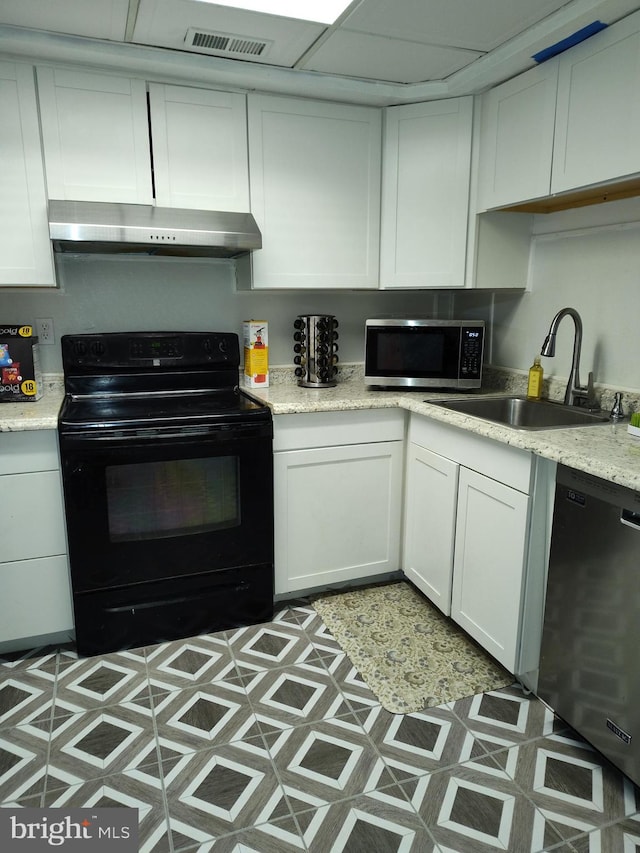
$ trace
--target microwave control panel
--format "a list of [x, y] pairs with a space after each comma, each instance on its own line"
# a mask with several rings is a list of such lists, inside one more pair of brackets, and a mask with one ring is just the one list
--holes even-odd
[[480, 327], [463, 327], [461, 331], [460, 378], [471, 379], [477, 379], [481, 378], [484, 329]]

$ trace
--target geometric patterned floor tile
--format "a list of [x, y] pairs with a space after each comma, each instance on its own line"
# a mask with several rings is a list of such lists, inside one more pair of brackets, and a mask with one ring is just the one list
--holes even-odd
[[166, 689], [182, 689], [201, 683], [209, 683], [235, 677], [236, 673], [233, 658], [228, 644], [222, 634], [193, 637], [187, 640], [174, 641], [147, 648], [146, 660], [149, 677], [152, 683], [156, 681], [164, 685]]
[[73, 705], [79, 710], [91, 710], [116, 704], [123, 704], [134, 700], [141, 695], [148, 696], [146, 666], [144, 662], [118, 654], [82, 659], [63, 667], [57, 680], [56, 701], [63, 701]]
[[[238, 683], [219, 681], [169, 693], [154, 703], [154, 714], [158, 737], [192, 751], [210, 747], [214, 744], [219, 745], [260, 734], [245, 689]], [[253, 725], [256, 731], [249, 735], [249, 730]]]
[[303, 666], [292, 666], [285, 669], [277, 669], [265, 671], [248, 685], [247, 692], [254, 711], [258, 715], [279, 720], [293, 726], [300, 725], [311, 721], [325, 719], [335, 715], [336, 709], [343, 705], [343, 699], [335, 683], [326, 671], [307, 669]]
[[477, 757], [486, 757], [486, 752], [450, 709], [442, 706], [407, 715], [393, 714], [382, 708], [365, 728], [384, 760], [393, 764], [393, 771], [400, 782], [411, 776], [418, 776], [449, 766], [465, 762]]
[[625, 794], [630, 784], [620, 772], [611, 765], [595, 750], [583, 740], [556, 735], [510, 748], [512, 759], [510, 771], [514, 780], [565, 839], [628, 818], [635, 812], [637, 805], [633, 797], [630, 803]]
[[363, 729], [357, 725], [354, 717], [354, 726], [341, 725], [343, 719], [326, 720], [290, 729], [285, 740], [272, 755], [276, 768], [290, 799], [299, 801], [299, 805], [291, 807], [296, 811], [309, 808], [309, 802], [317, 806], [373, 790], [379, 785], [383, 774], [387, 773], [382, 783], [393, 783], [393, 777], [388, 775], [385, 764], [371, 747], [371, 743]]
[[248, 664], [265, 669], [288, 667], [297, 664], [303, 664], [308, 658], [317, 659], [316, 651], [301, 627], [296, 622], [292, 623], [280, 622], [267, 625], [256, 625], [239, 629], [229, 636], [231, 650], [238, 665]]
[[51, 680], [55, 679], [58, 667], [58, 650], [51, 646], [47, 646], [25, 651], [0, 653], [0, 681], [12, 674], [28, 670], [37, 671]]
[[26, 722], [41, 716], [52, 708], [55, 688], [55, 680], [51, 680], [41, 671], [22, 670], [0, 680], [0, 731]]
[[443, 849], [454, 850], [460, 853], [495, 853], [495, 849], [511, 851], [541, 851], [562, 842], [562, 838], [551, 825], [545, 821], [530, 801], [512, 780], [485, 776], [474, 767], [461, 765], [432, 773], [425, 778], [426, 783], [412, 801], [436, 842]]
[[203, 750], [186, 755], [181, 759], [163, 762], [167, 804], [172, 834], [203, 843], [209, 839], [278, 819], [291, 816], [272, 763], [261, 751], [251, 749], [250, 744], [228, 744], [216, 748]]
[[44, 797], [44, 807], [74, 808], [87, 807], [105, 808], [120, 807], [134, 808], [138, 810], [139, 853], [168, 853], [170, 846], [167, 817], [164, 804], [162, 788], [147, 783], [127, 772], [90, 781], [49, 792]]
[[176, 842], [181, 840], [178, 832], [173, 833], [174, 853], [196, 853], [207, 853], [211, 851], [215, 853], [299, 853], [306, 849], [294, 818], [287, 818], [266, 823], [200, 844], [176, 847]]
[[307, 600], [301, 599], [278, 607], [272, 622], [90, 658], [79, 657], [73, 645], [0, 656], [0, 807], [132, 805], [140, 808], [140, 849], [145, 852], [291, 853], [295, 851], [365, 853], [407, 850], [419, 853], [485, 853], [505, 850], [517, 853], [640, 853], [640, 791], [535, 698], [516, 686], [468, 698], [417, 714], [396, 716], [385, 711]]
[[535, 738], [552, 734], [555, 730], [567, 728], [558, 722], [551, 711], [539, 700], [533, 696], [527, 696], [517, 687], [509, 687], [461, 699], [451, 704], [453, 711], [477, 737], [485, 736], [496, 738], [500, 745], [523, 742]]
[[320, 808], [310, 821], [303, 836], [310, 853], [323, 853], [330, 850], [334, 853], [376, 853], [431, 853], [436, 850], [433, 840], [421, 821], [410, 806], [399, 799], [393, 804], [389, 802], [381, 803], [375, 795], [364, 795]]
[[149, 756], [148, 761], [158, 760], [150, 750], [150, 745], [156, 742], [151, 711], [140, 707], [135, 709], [130, 706], [112, 706], [103, 709], [71, 715], [53, 732], [50, 747], [50, 767], [59, 779], [69, 778], [79, 782], [120, 772], [140, 764], [141, 756]]
[[0, 802], [38, 796], [44, 793], [47, 763], [48, 743], [33, 734], [29, 727], [20, 726], [0, 732]]

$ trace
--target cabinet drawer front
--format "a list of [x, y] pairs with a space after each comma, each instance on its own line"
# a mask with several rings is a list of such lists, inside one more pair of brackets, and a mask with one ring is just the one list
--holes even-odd
[[73, 630], [73, 619], [67, 556], [60, 556], [0, 564], [0, 586], [2, 593], [0, 600], [0, 643], [23, 638], [36, 637], [40, 635]]
[[[17, 474], [41, 471], [58, 471], [60, 466], [58, 453], [57, 432], [53, 430], [28, 431], [0, 433], [0, 475], [11, 474]], [[9, 495], [5, 492], [5, 498]]]
[[395, 409], [371, 410], [283, 415], [277, 415], [274, 419], [274, 451], [281, 451], [308, 448], [316, 448], [386, 441], [403, 441], [405, 434], [405, 412]]
[[471, 469], [528, 494], [531, 487], [531, 452], [507, 445], [425, 417], [415, 415], [410, 418], [409, 439], [427, 449], [453, 460]]
[[3, 540], [0, 558], [3, 562], [18, 560], [26, 560], [37, 557], [66, 554], [65, 524], [62, 503], [62, 493], [60, 476], [57, 470], [33, 473], [2, 476], [0, 480], [5, 508], [3, 515]]

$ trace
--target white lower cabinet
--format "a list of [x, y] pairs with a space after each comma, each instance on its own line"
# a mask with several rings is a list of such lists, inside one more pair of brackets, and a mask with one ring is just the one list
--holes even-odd
[[459, 480], [453, 570], [453, 583], [451, 605], [451, 617], [473, 638], [511, 672], [515, 672], [519, 635], [522, 589], [525, 564], [527, 536], [529, 496], [467, 468], [461, 468]]
[[404, 413], [398, 410], [318, 413], [276, 416], [274, 420], [275, 581], [276, 594], [280, 595], [396, 571], [399, 567], [403, 463]]
[[417, 416], [411, 416], [407, 456], [404, 539], [404, 573], [421, 591], [512, 673], [518, 669], [525, 571], [527, 559], [531, 485], [533, 465], [530, 453]]
[[459, 465], [412, 442], [407, 449], [405, 507], [405, 529], [403, 563], [404, 573], [445, 615], [450, 615], [451, 601], [452, 575]]
[[57, 446], [57, 433], [53, 430], [0, 433], [0, 484], [6, 507], [3, 517], [3, 546], [0, 553], [0, 647], [21, 646], [22, 639], [28, 644], [32, 638], [70, 633], [73, 629], [73, 622], [61, 479]]

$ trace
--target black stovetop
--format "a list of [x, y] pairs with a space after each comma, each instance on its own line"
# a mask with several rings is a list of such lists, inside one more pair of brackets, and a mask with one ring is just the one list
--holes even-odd
[[109, 429], [254, 422], [272, 417], [267, 407], [253, 400], [238, 388], [239, 344], [236, 333], [192, 332], [133, 332], [62, 336], [62, 348], [66, 395], [59, 416], [59, 429], [63, 432], [92, 429]]

